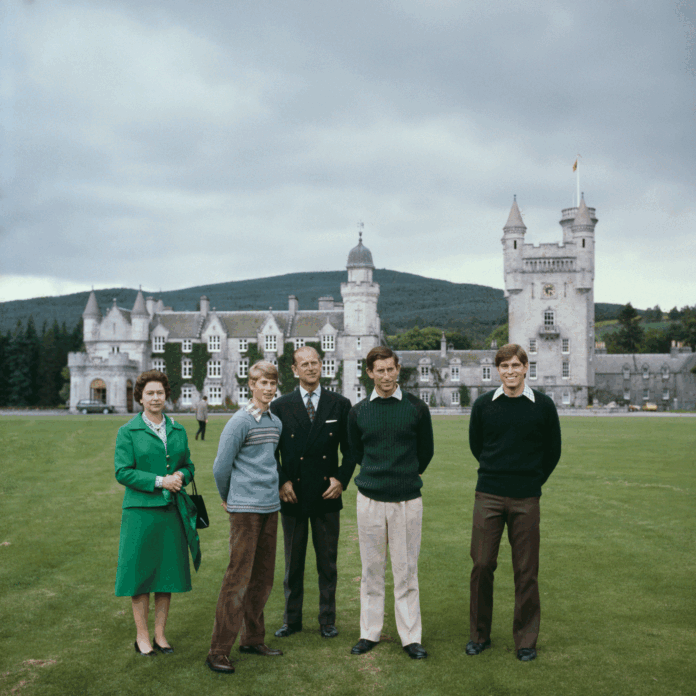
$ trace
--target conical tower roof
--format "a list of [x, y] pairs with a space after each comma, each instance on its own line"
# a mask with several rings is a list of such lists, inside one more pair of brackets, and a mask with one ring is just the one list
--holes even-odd
[[130, 316], [149, 316], [146, 307], [144, 298], [141, 290], [139, 290]]
[[503, 229], [516, 228], [527, 229], [524, 223], [518, 206], [515, 197], [511, 209], [507, 222]]
[[347, 268], [367, 267], [374, 269], [374, 264], [370, 250], [362, 244], [362, 233], [360, 231], [359, 244], [350, 251], [347, 263]]
[[592, 227], [593, 223], [583, 197], [581, 201], [574, 219], [573, 226], [587, 226]]
[[94, 317], [101, 318], [102, 316], [99, 308], [94, 290], [93, 289], [90, 293], [87, 304], [83, 313], [83, 318], [90, 317]]

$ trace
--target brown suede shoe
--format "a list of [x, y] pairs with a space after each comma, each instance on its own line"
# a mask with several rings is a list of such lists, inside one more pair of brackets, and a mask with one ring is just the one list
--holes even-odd
[[260, 644], [256, 645], [241, 645], [239, 648], [240, 653], [255, 654], [263, 656], [280, 656], [283, 654], [281, 650], [275, 649], [271, 649], [264, 644]]
[[212, 671], [220, 673], [231, 674], [235, 672], [234, 666], [230, 663], [229, 658], [225, 655], [209, 655], [206, 658], [205, 663]]

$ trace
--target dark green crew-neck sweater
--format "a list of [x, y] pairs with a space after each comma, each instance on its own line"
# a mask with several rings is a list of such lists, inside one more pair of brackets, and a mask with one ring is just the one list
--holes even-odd
[[348, 437], [352, 455], [361, 466], [360, 474], [355, 478], [356, 485], [361, 493], [369, 498], [383, 502], [400, 502], [414, 499], [421, 496], [422, 479], [418, 476], [424, 472], [432, 458], [434, 451], [432, 425], [429, 409], [425, 403], [413, 395], [402, 391], [402, 399], [379, 397], [371, 401], [367, 397], [351, 408], [348, 420]]
[[503, 394], [493, 401], [494, 391], [490, 391], [477, 399], [472, 409], [469, 427], [469, 435], [471, 451], [479, 462], [477, 491], [505, 497], [523, 498], [541, 496], [541, 488], [556, 467], [561, 453], [561, 435], [559, 421], [555, 405], [551, 398], [534, 389], [535, 403], [524, 396], [511, 398]]

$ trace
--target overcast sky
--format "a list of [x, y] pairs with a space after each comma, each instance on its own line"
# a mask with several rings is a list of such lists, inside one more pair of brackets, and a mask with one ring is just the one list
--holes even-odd
[[442, 279], [503, 287], [501, 235], [515, 193], [524, 217], [528, 243], [561, 241], [560, 209], [575, 205], [574, 159], [580, 154], [581, 185], [587, 204], [597, 209], [595, 300], [666, 308], [696, 304], [696, 118], [696, 67], [693, 2], [666, 0], [505, 1], [475, 0], [235, 0], [231, 2], [173, 0], [4, 0], [0, 5], [2, 143], [0, 147], [0, 301], [123, 285], [157, 291], [293, 272], [342, 269], [362, 219], [376, 266]]

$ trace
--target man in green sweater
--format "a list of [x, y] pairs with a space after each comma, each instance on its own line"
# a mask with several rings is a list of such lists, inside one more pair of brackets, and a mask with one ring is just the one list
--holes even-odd
[[540, 620], [540, 604], [538, 587], [540, 498], [541, 488], [556, 467], [561, 453], [561, 432], [556, 408], [551, 398], [527, 386], [524, 379], [528, 368], [528, 359], [523, 347], [509, 343], [497, 351], [495, 361], [503, 386], [480, 396], [473, 405], [469, 427], [470, 448], [479, 465], [474, 507], [471, 552], [473, 563], [470, 585], [470, 640], [466, 647], [467, 655], [478, 655], [492, 644], [490, 639], [493, 599], [493, 582], [501, 536], [506, 523], [512, 552], [515, 588], [513, 635], [518, 660], [525, 661], [535, 660]]
[[413, 659], [422, 659], [428, 656], [421, 644], [422, 629], [420, 613], [417, 563], [420, 549], [422, 520], [421, 476], [431, 460], [434, 452], [431, 418], [427, 405], [413, 395], [402, 392], [397, 382], [400, 369], [398, 357], [391, 349], [380, 346], [371, 349], [366, 358], [367, 375], [374, 381], [375, 388], [371, 395], [354, 406], [348, 416], [348, 441], [355, 461], [361, 465], [360, 474], [356, 477], [358, 534], [362, 566], [361, 591], [360, 641], [351, 649], [353, 654], [364, 654], [373, 648], [380, 640], [384, 617], [387, 546], [391, 557], [394, 584], [396, 625], [405, 651]]

